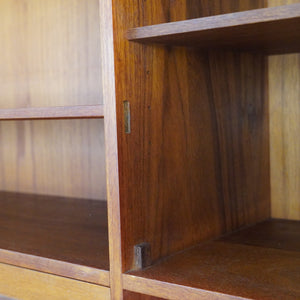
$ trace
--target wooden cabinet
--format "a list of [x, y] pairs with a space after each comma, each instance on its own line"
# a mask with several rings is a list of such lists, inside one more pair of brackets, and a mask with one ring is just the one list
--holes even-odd
[[[136, 293], [136, 299], [147, 299], [145, 294], [166, 299], [231, 299], [237, 297], [255, 299], [299, 299], [299, 229], [300, 155], [298, 139], [300, 94], [299, 61], [299, 1], [272, 1], [175, 1], [155, 3], [148, 1], [134, 5], [126, 1], [116, 1], [114, 14], [116, 70], [123, 70], [116, 74], [117, 82], [122, 83], [116, 86], [118, 114], [122, 119], [121, 101], [128, 100], [131, 106], [131, 133], [126, 135], [119, 120], [119, 161], [120, 171], [123, 289]], [[135, 257], [134, 247], [140, 244], [143, 249], [137, 248], [145, 257], [144, 263]], [[134, 294], [127, 292], [126, 297], [133, 300]]]
[[0, 3], [0, 37], [2, 41], [0, 63], [0, 159], [1, 163], [0, 198], [0, 294], [22, 299], [150, 299], [299, 299], [300, 265], [300, 145], [298, 140], [300, 121], [300, 1], [227, 0], [191, 1], [63, 0], [5, 1]]
[[[45, 0], [5, 1], [0, 2], [0, 35], [1, 39], [0, 82], [1, 181], [0, 186], [0, 262], [4, 264], [0, 271], [0, 294], [22, 299], [110, 299], [110, 275], [108, 226], [109, 198], [116, 186], [112, 184], [107, 188], [106, 180], [115, 170], [109, 158], [117, 149], [114, 137], [105, 138], [105, 126], [111, 133], [116, 126], [115, 117], [109, 118], [112, 104], [106, 103], [102, 85], [103, 74], [108, 75], [102, 64], [111, 54], [106, 55], [106, 28], [112, 29], [100, 24], [106, 11], [100, 10], [98, 0], [81, 1]], [[111, 169], [106, 172], [106, 164]]]

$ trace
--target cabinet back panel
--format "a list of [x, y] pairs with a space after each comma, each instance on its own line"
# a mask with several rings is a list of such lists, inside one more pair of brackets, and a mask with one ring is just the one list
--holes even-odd
[[[264, 1], [262, 0], [203, 0], [187, 0], [186, 3], [186, 10], [188, 14], [186, 18], [182, 18], [182, 11], [178, 10], [177, 11], [179, 18], [183, 20], [188, 19], [194, 18], [211, 16], [221, 14], [231, 13], [260, 8], [264, 7]], [[171, 9], [182, 6], [179, 1], [175, 1], [171, 5]]]
[[299, 137], [300, 131], [300, 54], [294, 54], [292, 55], [286, 55], [270, 57], [269, 62], [270, 93], [269, 97], [270, 107], [270, 147], [271, 169], [271, 193], [272, 217], [285, 219], [300, 220], [300, 141]]
[[[116, 69], [121, 71], [116, 74], [121, 194], [121, 210], [124, 270], [133, 268], [133, 246], [142, 242], [150, 242], [153, 260], [197, 243], [202, 240], [213, 238], [221, 234], [258, 221], [270, 216], [269, 177], [268, 104], [265, 100], [266, 60], [262, 55], [227, 52], [200, 53], [194, 50], [156, 46], [147, 46], [127, 42], [124, 37], [126, 28], [179, 20], [202, 15], [199, 1], [171, 1], [169, 6], [163, 1], [131, 5], [128, 1], [114, 1], [115, 47], [115, 57]], [[124, 134], [123, 100], [129, 100], [131, 107], [131, 134]], [[222, 13], [221, 1], [203, 1], [202, 5], [207, 5], [212, 9], [216, 5], [215, 13]], [[258, 7], [256, 1], [248, 1], [249, 7], [241, 5], [243, 9]], [[236, 11], [242, 2], [234, 1]], [[121, 13], [125, 17], [117, 18]]]
[[42, 120], [36, 121], [0, 122], [0, 138], [1, 142], [0, 153], [0, 166], [1, 170], [0, 185], [0, 190], [30, 193], [35, 194], [58, 195], [60, 196], [95, 199], [106, 199], [105, 160], [104, 145], [104, 127], [103, 120]]
[[[300, 54], [272, 56], [269, 59], [269, 88], [270, 122], [270, 148], [271, 170], [271, 197], [272, 217], [285, 219], [300, 220], [300, 141], [299, 137], [300, 129]], [[299, 0], [268, 0], [269, 6], [273, 6], [299, 3]]]
[[101, 81], [100, 40], [98, 0], [26, 0], [20, 1], [0, 0], [0, 37], [1, 41], [0, 50], [0, 108], [11, 108], [94, 104], [102, 104], [102, 98], [100, 85]]

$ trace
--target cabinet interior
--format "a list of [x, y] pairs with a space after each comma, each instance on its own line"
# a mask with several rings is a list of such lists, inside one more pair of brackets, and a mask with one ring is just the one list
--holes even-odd
[[[116, 41], [116, 65], [120, 68], [124, 65], [130, 66], [124, 74], [118, 74], [118, 79], [126, 82], [128, 86], [116, 87], [119, 99], [131, 99], [132, 119], [132, 131], [130, 135], [123, 134], [124, 128], [120, 124], [121, 148], [120, 169], [127, 175], [120, 178], [121, 189], [127, 187], [126, 194], [121, 200], [121, 210], [124, 283], [124, 289], [168, 299], [178, 299], [183, 296], [177, 285], [192, 297], [213, 293], [259, 299], [272, 295], [275, 299], [294, 297], [299, 293], [296, 274], [299, 269], [300, 204], [299, 197], [300, 162], [298, 137], [299, 127], [299, 53], [273, 55], [256, 45], [248, 49], [206, 48], [199, 39], [193, 43], [188, 32], [187, 38], [170, 34], [162, 43], [163, 26], [143, 27], [150, 25], [171, 22], [266, 7], [266, 1], [241, 2], [204, 1], [197, 5], [193, 2], [175, 3], [169, 7], [161, 5], [169, 14], [158, 14], [149, 4], [139, 8], [144, 17], [142, 20], [128, 17], [116, 28], [129, 39], [128, 55], [124, 56], [117, 48], [127, 47], [125, 43]], [[148, 244], [145, 261], [152, 262], [140, 270], [133, 247]], [[134, 34], [138, 35], [139, 27], [146, 37], [142, 40], [133, 38]], [[269, 1], [268, 7], [293, 3]], [[129, 152], [137, 144], [143, 149], [143, 153]], [[120, 4], [129, 16], [133, 9]], [[135, 77], [134, 86], [127, 78], [130, 74]], [[125, 22], [130, 31], [122, 31]], [[132, 61], [141, 61], [138, 67]]]
[[81, 1], [0, 1], [0, 34], [1, 38], [0, 77], [0, 128], [1, 144], [0, 157], [1, 165], [0, 194], [1, 219], [0, 258], [1, 262], [103, 285], [109, 286], [109, 260], [105, 146], [104, 119], [102, 84], [99, 4], [97, 0]]
[[[0, 158], [2, 167], [0, 188], [1, 222], [0, 256], [2, 261], [10, 263], [15, 262], [15, 256], [21, 254], [20, 263], [25, 263], [35, 269], [44, 270], [45, 266], [53, 273], [94, 282], [95, 278], [88, 270], [82, 279], [80, 268], [84, 266], [102, 271], [109, 271], [108, 238], [108, 232], [104, 139], [104, 125], [103, 120], [86, 120], [45, 120], [23, 121], [4, 121], [0, 122], [1, 139], [5, 142], [1, 148]], [[68, 263], [67, 267], [56, 270], [61, 263]], [[38, 266], [35, 260], [42, 260]], [[68, 271], [68, 266], [76, 271]], [[48, 260], [53, 262], [47, 266]]]

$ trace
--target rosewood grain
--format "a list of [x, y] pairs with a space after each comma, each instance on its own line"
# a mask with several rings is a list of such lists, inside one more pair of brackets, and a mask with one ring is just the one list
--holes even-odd
[[[145, 45], [129, 42], [126, 38], [126, 32], [128, 28], [195, 17], [202, 14], [195, 1], [174, 1], [169, 5], [164, 2], [146, 2], [133, 4], [126, 1], [114, 1], [115, 62], [116, 70], [116, 95], [117, 103], [121, 206], [123, 272], [134, 268], [134, 245], [144, 242], [150, 243], [153, 261], [194, 245], [203, 240], [210, 239], [248, 224], [252, 224], [270, 217], [270, 196], [268, 124], [268, 104], [265, 98], [266, 70], [266, 58], [261, 54], [254, 54], [225, 51], [200, 52], [192, 49]], [[123, 100], [131, 101], [131, 134], [124, 134]], [[263, 2], [251, 1], [244, 5], [244, 1], [234, 1], [234, 10], [263, 7]], [[208, 7], [216, 6], [214, 13], [229, 12], [230, 6], [217, 5], [221, 1], [204, 1]]]

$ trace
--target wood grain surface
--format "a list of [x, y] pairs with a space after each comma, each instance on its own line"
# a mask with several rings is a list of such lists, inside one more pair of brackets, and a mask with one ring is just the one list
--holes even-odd
[[56, 119], [87, 118], [104, 118], [104, 110], [103, 105], [83, 105], [81, 106], [67, 106], [51, 107], [29, 108], [7, 109], [0, 109], [0, 120], [18, 120], [41, 119]]
[[[107, 206], [106, 201], [99, 201], [83, 199], [77, 199], [58, 197], [0, 192], [0, 248], [17, 252], [68, 262], [75, 264], [92, 267], [100, 269], [109, 270], [108, 245], [107, 214]], [[49, 268], [51, 271], [51, 264]]]
[[[52, 259], [40, 256], [32, 255], [14, 251], [2, 249], [0, 249], [0, 262], [3, 263], [33, 270], [40, 271], [45, 273], [57, 275], [82, 281], [90, 283], [99, 284], [103, 286], [109, 286], [110, 282], [109, 277], [109, 271], [68, 262], [67, 261]], [[23, 252], [23, 249], [18, 250]], [[19, 241], [15, 241], [16, 244]]]
[[[150, 243], [153, 261], [157, 259], [195, 244], [202, 240], [209, 239], [243, 226], [268, 218], [270, 214], [269, 177], [268, 105], [265, 99], [266, 61], [263, 55], [233, 52], [199, 52], [195, 50], [143, 45], [128, 42], [125, 37], [128, 28], [204, 16], [212, 10], [214, 14], [263, 7], [263, 1], [228, 1], [226, 6], [219, 5], [222, 1], [202, 1], [200, 6], [198, 1], [174, 1], [168, 5], [164, 2], [146, 2], [133, 4], [126, 1], [114, 1], [115, 54], [117, 103], [119, 146], [123, 264], [124, 271], [134, 268], [133, 257], [134, 245], [144, 242]], [[123, 100], [129, 101], [131, 109], [131, 134], [124, 134]]]
[[[44, 107], [84, 105], [98, 105], [102, 103], [99, 17], [97, 0], [82, 1], [78, 0], [39, 0], [11, 1], [5, 0], [0, 2], [0, 53], [0, 108], [20, 108], [21, 110], [9, 112], [20, 118], [24, 115], [32, 117], [26, 108], [34, 108], [35, 117], [44, 117]], [[35, 122], [0, 122], [1, 148], [0, 152], [1, 172], [0, 189], [20, 192], [45, 194], [94, 199], [106, 199], [106, 187], [104, 149], [104, 122], [99, 120], [83, 121]], [[55, 114], [51, 108], [51, 115]], [[5, 115], [7, 110], [1, 113]]]
[[250, 51], [250, 50], [261, 51], [268, 53], [287, 53], [300, 51], [300, 3], [296, 4], [283, 6], [272, 8], [266, 8], [235, 13], [175, 22], [166, 23], [136, 28], [128, 29], [127, 38], [132, 41], [146, 43], [159, 43], [169, 45], [197, 47], [199, 49], [236, 49]]
[[1, 173], [0, 184], [0, 190], [53, 195], [81, 198], [106, 200], [105, 150], [104, 135], [104, 127], [103, 120], [44, 120], [38, 121], [34, 121], [26, 121], [10, 122], [4, 121], [0, 122], [0, 137], [1, 141], [0, 156]]
[[[300, 277], [300, 244], [295, 249], [295, 239], [299, 239], [300, 229], [300, 222], [294, 223], [286, 220], [286, 230], [295, 234], [285, 236], [284, 243], [280, 248], [273, 245], [281, 240], [282, 232], [279, 226], [273, 226], [273, 231], [266, 240], [261, 237], [271, 231], [268, 224], [257, 225], [250, 229], [256, 231], [258, 238], [261, 233], [260, 245], [253, 243], [253, 238], [249, 237], [249, 230], [242, 230], [236, 239], [237, 235], [233, 235], [234, 243], [230, 236], [219, 241], [204, 243], [194, 248], [181, 252], [161, 261], [149, 268], [131, 273], [132, 277], [124, 275], [124, 288], [131, 289], [136, 292], [153, 293], [152, 295], [165, 297], [169, 299], [198, 299], [196, 295], [205, 299], [222, 299], [218, 293], [236, 297], [243, 297], [249, 299], [299, 299], [300, 295], [299, 281]], [[139, 279], [138, 276], [154, 280], [148, 282]], [[209, 296], [209, 292], [217, 292], [217, 294]], [[273, 220], [271, 226], [278, 221]], [[182, 290], [178, 289], [178, 285], [182, 286]], [[286, 250], [293, 248], [293, 251]]]
[[[129, 299], [140, 300], [140, 299], [155, 300], [159, 299], [178, 300], [186, 299], [193, 300], [197, 300], [201, 299], [206, 300], [240, 300], [245, 298], [238, 297], [210, 291], [197, 288], [194, 288], [177, 284], [137, 276], [133, 275], [125, 274], [123, 276], [124, 287], [136, 292], [134, 293], [129, 293]], [[156, 296], [149, 296], [154, 295]]]
[[159, 300], [164, 298], [159, 298], [143, 294], [140, 294], [125, 290], [124, 291], [123, 299], [126, 300], [133, 300], [131, 299], [138, 300]]
[[91, 300], [110, 300], [110, 288], [99, 286], [65, 278], [16, 267], [3, 264], [0, 264], [0, 293], [16, 299], [29, 300], [76, 300], [88, 299]]
[[299, 221], [293, 221], [277, 219], [272, 219], [260, 223], [256, 225], [237, 232], [224, 237], [219, 240], [229, 242], [241, 244], [264, 247], [271, 248], [300, 252], [300, 225]]
[[[120, 84], [115, 77], [114, 51], [113, 32], [113, 25], [112, 6], [113, 4], [111, 0], [99, 0], [100, 28], [100, 32], [103, 42], [101, 45], [101, 50], [102, 72], [106, 75], [102, 77], [102, 88], [104, 97], [105, 129], [105, 143], [106, 163], [107, 185], [108, 228], [109, 230], [109, 247], [110, 269], [110, 276], [111, 298], [115, 300], [123, 300], [122, 277], [121, 237], [121, 220], [120, 209], [119, 186], [119, 171], [117, 126], [116, 103], [115, 84]], [[120, 69], [115, 72], [120, 72]]]
[[[272, 56], [269, 59], [269, 85], [270, 119], [270, 146], [271, 168], [271, 188], [272, 210], [272, 216], [276, 218], [283, 218], [287, 219], [300, 220], [300, 142], [298, 137], [300, 130], [300, 54]], [[298, 3], [298, 0], [268, 0], [269, 6]]]
[[29, 0], [19, 1], [1, 0], [0, 7], [0, 38], [1, 42], [0, 49], [1, 54], [0, 61], [0, 108], [9, 108], [32, 107], [99, 104], [103, 103], [102, 99], [101, 86], [100, 38], [99, 25], [98, 0]]

